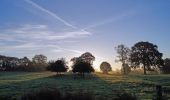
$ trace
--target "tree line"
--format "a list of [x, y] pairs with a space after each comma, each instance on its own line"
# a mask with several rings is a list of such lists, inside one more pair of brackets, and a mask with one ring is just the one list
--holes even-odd
[[[142, 68], [144, 74], [147, 74], [147, 71], [151, 71], [158, 70], [164, 73], [170, 73], [170, 58], [163, 59], [163, 53], [159, 53], [158, 46], [154, 44], [149, 42], [145, 42], [141, 41], [141, 42], [136, 43], [130, 48], [122, 44], [119, 45], [115, 48], [117, 52], [117, 57], [116, 62], [121, 62], [122, 64], [121, 70], [123, 74], [128, 74], [131, 70], [132, 69]], [[63, 58], [61, 58], [55, 61], [54, 60], [47, 62], [47, 57], [41, 54], [38, 55], [35, 55], [31, 60], [26, 57], [21, 58], [11, 57], [4, 56], [0, 55], [0, 70], [3, 71], [39, 71], [50, 70], [54, 72], [57, 72], [57, 74], [60, 74], [64, 72], [68, 72], [69, 66], [67, 66], [67, 61]], [[70, 60], [73, 63], [71, 67], [73, 73], [82, 74], [80, 75], [84, 76], [84, 73], [90, 73], [95, 71], [93, 67], [93, 63], [95, 60], [95, 56], [90, 53], [91, 52], [86, 52], [79, 56], [80, 57], [75, 57]], [[103, 61], [100, 66], [101, 71], [105, 74], [106, 74], [110, 71], [112, 71], [112, 67], [111, 66], [107, 61]]]

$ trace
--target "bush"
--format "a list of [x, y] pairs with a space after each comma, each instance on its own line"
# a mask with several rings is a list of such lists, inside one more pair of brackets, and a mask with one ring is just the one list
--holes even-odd
[[0, 100], [12, 100], [10, 97], [4, 96], [0, 96]]
[[61, 97], [62, 99], [61, 93], [57, 90], [43, 89], [40, 90], [35, 92], [30, 92], [26, 94], [24, 94], [21, 98], [21, 100], [62, 100]]
[[28, 66], [19, 66], [17, 69], [17, 71], [24, 71], [33, 72], [46, 71], [47, 67], [47, 64], [42, 64], [38, 63], [30, 62]]
[[163, 66], [159, 69], [161, 70], [163, 74], [170, 74], [170, 58], [166, 58], [164, 61], [164, 66]]
[[73, 94], [69, 93], [65, 93], [65, 94], [61, 92], [56, 89], [41, 89], [38, 91], [34, 92], [30, 92], [26, 94], [24, 94], [21, 98], [21, 100], [94, 100], [93, 95], [88, 93], [77, 93]]
[[81, 74], [94, 72], [94, 70], [93, 66], [89, 63], [82, 61], [78, 61], [72, 66], [73, 70], [72, 69], [73, 73], [80, 73]]
[[122, 91], [124, 92], [118, 92], [117, 91], [116, 96], [113, 100], [137, 100], [137, 97], [135, 95]]
[[68, 66], [66, 64], [68, 63], [65, 61], [66, 60], [62, 58], [56, 61], [53, 61], [49, 62], [48, 67], [47, 69], [52, 71], [53, 72], [57, 72], [57, 75], [59, 73], [66, 72], [68, 70]]

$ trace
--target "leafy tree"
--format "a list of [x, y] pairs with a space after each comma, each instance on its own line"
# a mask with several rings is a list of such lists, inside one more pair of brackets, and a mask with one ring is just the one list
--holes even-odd
[[73, 61], [72, 70], [75, 74], [77, 72], [84, 75], [84, 73], [89, 73], [94, 72], [94, 70], [92, 66], [93, 62], [95, 59], [95, 58], [91, 53], [87, 52], [83, 54], [79, 57], [75, 57], [71, 59], [72, 63]]
[[164, 65], [160, 68], [163, 73], [166, 74], [170, 74], [170, 58], [166, 58], [164, 61]]
[[155, 67], [155, 68], [157, 67], [161, 67], [159, 66], [163, 65], [163, 61], [162, 58], [163, 54], [158, 51], [158, 49], [157, 45], [151, 44], [153, 43], [145, 42], [139, 42], [135, 44], [132, 48], [131, 54], [130, 57], [131, 64], [132, 66], [130, 67], [135, 68], [142, 66], [144, 71], [144, 74], [146, 74], [146, 71], [149, 70], [150, 70]]
[[21, 58], [20, 61], [20, 65], [24, 66], [28, 66], [28, 65], [31, 61], [30, 62], [29, 58], [25, 57], [23, 58]]
[[72, 69], [73, 73], [79, 72], [77, 73], [83, 74], [84, 77], [84, 73], [89, 73], [94, 72], [94, 69], [90, 63], [82, 61], [83, 60], [78, 60], [77, 62], [76, 60], [76, 64], [75, 62], [73, 66], [72, 65], [73, 71]]
[[96, 59], [95, 58], [90, 52], [85, 52], [87, 53], [82, 54], [79, 58], [85, 62], [92, 64], [94, 63], [92, 62]]
[[119, 44], [116, 48], [116, 50], [118, 55], [117, 58], [119, 58], [115, 61], [123, 63], [122, 64], [122, 66], [123, 74], [127, 74], [126, 70], [127, 68], [125, 67], [128, 67], [124, 65], [127, 65], [129, 57], [130, 51], [130, 49], [124, 45], [122, 43], [120, 46]]
[[74, 63], [75, 63], [79, 60], [83, 60], [81, 61], [86, 62], [92, 64], [94, 63], [92, 62], [96, 59], [95, 58], [91, 53], [87, 52], [83, 54], [79, 57], [75, 57], [70, 60]]
[[124, 72], [122, 73], [127, 72], [124, 74], [127, 74], [131, 72], [131, 68], [128, 64], [123, 64], [122, 66], [124, 67], [121, 68], [121, 72]]
[[39, 55], [35, 55], [32, 59], [33, 62], [43, 64], [47, 63], [47, 57], [41, 54]]
[[107, 62], [102, 62], [100, 66], [100, 70], [105, 74], [106, 74], [110, 71], [112, 71], [111, 65]]
[[56, 60], [58, 61], [53, 61], [49, 62], [49, 64], [48, 69], [54, 72], [57, 72], [57, 74], [62, 72], [66, 72], [68, 68], [67, 64], [65, 60], [66, 59], [61, 58], [61, 59]]
[[32, 58], [32, 62], [30, 63], [30, 67], [29, 65], [31, 71], [45, 71], [47, 67], [47, 57], [41, 54], [37, 55], [36, 55]]

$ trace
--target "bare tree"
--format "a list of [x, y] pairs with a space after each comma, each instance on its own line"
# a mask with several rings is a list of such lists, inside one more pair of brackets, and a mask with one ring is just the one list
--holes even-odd
[[119, 44], [116, 48], [117, 53], [118, 55], [116, 61], [117, 62], [121, 62], [122, 64], [123, 74], [127, 74], [126, 69], [125, 67], [127, 66], [125, 66], [128, 62], [130, 51], [130, 49], [124, 45], [122, 43], [120, 46]]

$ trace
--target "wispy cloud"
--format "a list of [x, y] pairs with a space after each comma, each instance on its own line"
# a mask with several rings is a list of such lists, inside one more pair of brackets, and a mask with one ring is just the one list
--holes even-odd
[[36, 40], [34, 41], [41, 40], [64, 40], [78, 38], [85, 37], [90, 35], [92, 34], [86, 31], [78, 31], [62, 32], [56, 32], [52, 30], [46, 25], [21, 25], [23, 26], [13, 28], [11, 29], [5, 29], [0, 31], [0, 40], [9, 41], [16, 41], [20, 42], [28, 40], [28, 42], [31, 40]]
[[47, 13], [48, 15], [56, 19], [56, 20], [61, 22], [65, 25], [74, 29], [76, 29], [76, 31], [71, 31], [70, 33], [70, 31], [65, 33], [64, 35], [56, 36], [48, 36], [45, 38], [52, 39], [58, 39], [73, 38], [78, 37], [84, 35], [82, 36], [87, 35], [92, 35], [92, 33], [87, 31], [85, 30], [87, 29], [80, 29], [74, 25], [71, 24], [64, 19], [59, 16], [55, 13], [54, 13], [43, 7], [39, 5], [31, 0], [23, 0], [28, 3], [29, 3], [29, 4], [43, 12]]
[[34, 2], [30, 0], [25, 0], [25, 1], [33, 6], [38, 9], [44, 12], [58, 20], [65, 24], [65, 25], [70, 27], [73, 28], [78, 28], [73, 25], [69, 23], [54, 13], [42, 7]]
[[87, 30], [93, 28], [94, 28], [105, 25], [111, 23], [122, 20], [126, 18], [135, 14], [137, 12], [130, 10], [128, 11], [121, 13], [123, 14], [118, 14], [118, 15], [111, 18], [106, 18], [99, 22], [97, 22], [94, 24], [88, 26], [82, 29]]
[[[63, 48], [62, 46], [63, 44], [61, 43], [67, 44], [71, 43], [71, 44], [76, 42], [77, 40], [77, 38], [83, 38], [88, 36], [91, 35], [91, 34], [85, 31], [81, 31], [63, 32], [56, 32], [52, 30], [46, 25], [25, 24], [27, 25], [23, 25], [12, 28], [9, 29], [9, 28], [1, 30], [0, 31], [0, 40], [1, 42], [0, 47], [0, 52], [16, 52], [20, 53], [24, 52], [27, 53], [31, 52], [33, 53], [38, 51], [41, 52], [55, 53], [64, 52], [73, 52], [71, 48], [67, 49]], [[59, 43], [56, 42], [61, 42]]]

